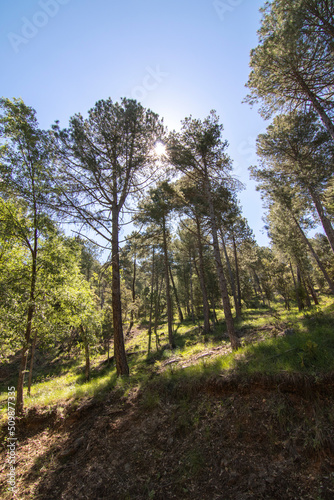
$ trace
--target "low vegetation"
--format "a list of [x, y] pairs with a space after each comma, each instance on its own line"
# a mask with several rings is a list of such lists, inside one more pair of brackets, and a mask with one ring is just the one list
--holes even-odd
[[[16, 423], [20, 442], [18, 468], [18, 498], [58, 498], [62, 491], [55, 481], [59, 473], [64, 480], [63, 498], [81, 498], [73, 490], [78, 480], [71, 486], [68, 476], [73, 460], [83, 460], [82, 440], [88, 438], [93, 448], [88, 462], [94, 471], [83, 476], [80, 481], [93, 481], [93, 485], [84, 483], [92, 497], [101, 494], [100, 498], [162, 498], [213, 498], [222, 488], [220, 481], [224, 477], [227, 499], [250, 490], [264, 498], [279, 498], [278, 492], [283, 491], [286, 498], [329, 498], [334, 490], [334, 465], [331, 458], [334, 448], [333, 418], [334, 402], [332, 396], [334, 381], [334, 303], [324, 299], [321, 304], [304, 313], [299, 313], [297, 308], [287, 311], [278, 303], [271, 308], [247, 310], [237, 324], [242, 347], [232, 352], [223, 321], [219, 322], [214, 330], [204, 336], [199, 326], [188, 321], [174, 324], [176, 348], [170, 351], [168, 344], [147, 353], [148, 338], [147, 328], [142, 325], [135, 326], [126, 345], [132, 377], [119, 378], [112, 358], [107, 363], [106, 353], [98, 353], [91, 359], [91, 378], [86, 382], [84, 374], [85, 361], [79, 351], [54, 358], [55, 353], [37, 352], [35, 373], [31, 394], [26, 400], [26, 410]], [[113, 476], [115, 493], [108, 497], [108, 478], [99, 488], [94, 482], [109, 453], [112, 464], [124, 464], [128, 485]], [[6, 384], [11, 385], [17, 359], [14, 355], [6, 368]], [[120, 441], [116, 447], [114, 441], [102, 443], [100, 433], [108, 436], [111, 428]], [[168, 339], [167, 324], [160, 323], [158, 331], [162, 343]], [[202, 487], [201, 481], [211, 470], [219, 475], [211, 474], [208, 489]], [[2, 436], [6, 436], [6, 412], [3, 408]], [[1, 485], [3, 498], [10, 498], [3, 479]], [[320, 460], [323, 468], [310, 472], [310, 467]], [[251, 472], [251, 456], [257, 456], [257, 467]], [[27, 455], [27, 446], [36, 446], [32, 456]], [[1, 404], [5, 407], [7, 394], [2, 394]], [[97, 446], [103, 447], [105, 455], [101, 456]], [[121, 452], [123, 447], [128, 450], [127, 455]]]

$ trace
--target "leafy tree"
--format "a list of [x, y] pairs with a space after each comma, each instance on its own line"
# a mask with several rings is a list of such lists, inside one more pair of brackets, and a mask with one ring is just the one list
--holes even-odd
[[12, 219], [8, 217], [8, 211], [13, 214], [16, 211], [20, 213], [15, 216], [21, 219], [23, 216], [22, 211], [13, 202], [4, 200], [0, 197], [0, 313], [1, 351], [2, 359], [6, 360], [8, 356], [13, 354], [22, 347], [20, 340], [22, 333], [22, 325], [26, 320], [25, 302], [19, 297], [26, 297], [29, 284], [30, 274], [25, 261], [29, 260], [29, 250], [22, 245], [19, 238], [14, 238], [12, 234]]
[[[191, 218], [193, 222], [193, 230], [190, 223], [186, 224], [185, 226], [191, 234], [179, 233], [181, 238], [185, 243], [188, 239], [189, 254], [196, 249], [198, 261], [198, 272], [201, 291], [204, 322], [204, 333], [210, 332], [210, 312], [207, 289], [205, 272], [204, 251], [204, 243], [205, 245], [203, 218], [208, 215], [207, 205], [203, 197], [199, 192], [194, 182], [185, 175], [178, 183], [178, 188], [182, 194], [181, 212]], [[194, 257], [195, 268], [196, 270], [196, 260]]]
[[[269, 168], [259, 168], [251, 167], [252, 176], [260, 183], [258, 187], [262, 192], [264, 198], [269, 202], [269, 209], [272, 202], [277, 204], [281, 207], [282, 213], [288, 213], [288, 219], [283, 218], [283, 222], [291, 220], [295, 228], [295, 233], [299, 233], [303, 241], [307, 246], [326, 280], [333, 294], [334, 292], [334, 284], [326, 269], [314, 249], [306, 235], [304, 227], [305, 225], [309, 228], [314, 227], [314, 223], [310, 218], [310, 201], [301, 193], [301, 187], [304, 187], [304, 191], [310, 189], [313, 193], [315, 192], [315, 185], [319, 189], [320, 181], [316, 182], [311, 178], [321, 177], [321, 172], [315, 174], [309, 173], [310, 180], [297, 182], [290, 177], [294, 175], [294, 170], [291, 175], [289, 168], [285, 166], [284, 158], [274, 156], [274, 158], [270, 158]], [[263, 139], [261, 135], [260, 138], [265, 143], [266, 137]], [[306, 180], [307, 175], [303, 172], [303, 176]], [[306, 144], [304, 151], [309, 147]], [[285, 182], [290, 179], [290, 183]], [[267, 153], [269, 157], [271, 153]]]
[[182, 123], [181, 133], [172, 133], [169, 138], [168, 145], [169, 160], [176, 169], [195, 181], [205, 197], [207, 202], [213, 243], [214, 255], [227, 328], [233, 350], [241, 345], [235, 332], [224, 271], [221, 258], [218, 239], [218, 226], [214, 206], [213, 187], [221, 182], [233, 184], [230, 174], [231, 162], [225, 151], [228, 143], [222, 139], [223, 126], [219, 122], [218, 115], [213, 111], [206, 119], [202, 121], [187, 117]]
[[252, 69], [247, 85], [250, 91], [246, 99], [250, 104], [262, 102], [261, 114], [267, 118], [275, 112], [293, 108], [312, 109], [316, 111], [334, 140], [333, 107], [333, 80], [334, 60], [333, 56], [334, 8], [333, 4], [327, 0], [296, 0], [290, 3], [283, 0], [266, 1], [262, 12], [263, 16], [259, 32], [259, 45], [251, 51], [250, 65]]
[[[52, 166], [48, 134], [39, 129], [34, 109], [27, 107], [21, 99], [15, 99], [11, 100], [3, 98], [0, 101], [1, 116], [0, 121], [0, 134], [4, 142], [0, 151], [0, 190], [7, 200], [12, 200], [13, 204], [7, 204], [2, 211], [2, 216], [11, 236], [28, 250], [30, 257], [29, 304], [28, 302], [25, 332], [25, 340], [21, 353], [21, 359], [17, 387], [17, 399], [16, 404], [18, 414], [23, 408], [23, 381], [29, 343], [32, 335], [33, 321], [36, 307], [35, 299], [38, 270], [39, 240], [53, 225], [50, 219], [52, 211], [53, 192], [52, 179]], [[14, 204], [18, 204], [22, 210], [17, 210]]]
[[111, 244], [112, 262], [112, 302], [115, 358], [118, 375], [128, 375], [129, 370], [125, 353], [122, 320], [120, 267], [119, 262], [119, 232], [120, 218], [129, 199], [143, 189], [152, 178], [152, 166], [154, 162], [154, 145], [163, 133], [163, 127], [157, 115], [143, 107], [134, 100], [122, 99], [121, 103], [113, 103], [110, 99], [98, 101], [90, 111], [86, 120], [79, 113], [71, 118], [69, 129], [60, 131], [58, 126], [54, 127], [58, 140], [58, 157], [62, 164], [62, 174], [60, 178], [63, 185], [63, 197], [69, 213], [77, 220], [82, 221]]
[[[310, 273], [312, 268], [309, 262], [304, 240], [296, 235], [296, 229], [294, 221], [287, 209], [278, 203], [273, 203], [270, 208], [269, 212], [267, 216], [269, 234], [272, 240], [274, 247], [286, 256], [289, 262], [295, 290], [295, 295], [297, 300], [298, 306], [300, 310], [304, 308], [304, 300], [308, 298], [307, 287], [313, 291], [313, 287], [311, 282]], [[294, 273], [292, 264], [293, 264], [297, 273]]]
[[313, 204], [334, 253], [334, 231], [322, 200], [324, 193], [329, 181], [332, 177], [334, 171], [333, 167], [334, 149], [327, 133], [317, 122], [314, 113], [303, 114], [298, 112], [290, 114], [276, 117], [273, 122], [267, 129], [267, 133], [259, 135], [257, 142], [257, 152], [262, 161], [262, 169], [257, 169], [258, 174], [266, 176], [270, 182], [270, 177], [279, 177], [284, 184], [289, 183], [292, 189], [307, 198], [309, 204]]
[[161, 245], [163, 250], [165, 271], [165, 280], [166, 292], [167, 310], [168, 332], [169, 345], [174, 348], [175, 344], [173, 336], [173, 323], [172, 302], [170, 286], [170, 269], [169, 248], [168, 250], [170, 236], [168, 226], [168, 222], [175, 203], [175, 195], [174, 191], [168, 182], [164, 181], [159, 184], [156, 188], [150, 190], [149, 197], [144, 200], [139, 206], [140, 212], [137, 216], [137, 223], [150, 224], [156, 225], [161, 230]]

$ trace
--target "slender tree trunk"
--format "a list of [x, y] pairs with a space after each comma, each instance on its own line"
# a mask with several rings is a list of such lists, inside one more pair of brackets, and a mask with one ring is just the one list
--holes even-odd
[[80, 327], [83, 339], [85, 351], [85, 377], [86, 381], [89, 381], [90, 377], [90, 356], [89, 341], [88, 341], [86, 333], [83, 326], [81, 325]]
[[193, 323], [195, 323], [194, 305], [193, 294], [193, 288], [192, 269], [192, 265], [191, 258], [192, 260], [191, 251], [189, 254], [190, 269], [189, 274], [190, 272], [190, 305], [192, 320]]
[[297, 293], [299, 298], [298, 303], [299, 312], [301, 312], [305, 307], [302, 295], [302, 285], [301, 274], [299, 265], [297, 265]]
[[265, 296], [262, 289], [259, 278], [255, 270], [256, 269], [253, 269], [254, 279], [256, 286], [257, 284], [258, 291], [259, 291], [263, 306], [265, 306]]
[[133, 326], [134, 320], [134, 308], [136, 296], [135, 290], [136, 276], [136, 255], [134, 258], [133, 266], [133, 270], [132, 289], [132, 305], [130, 313], [130, 324], [126, 334], [128, 334], [130, 333]]
[[225, 276], [221, 259], [218, 240], [216, 219], [215, 215], [213, 202], [210, 187], [209, 180], [207, 177], [205, 185], [208, 204], [209, 208], [211, 227], [211, 233], [213, 241], [214, 258], [215, 260], [220, 289], [228, 335], [231, 343], [232, 349], [235, 350], [240, 347], [240, 342], [235, 332], [234, 324], [230, 304]]
[[154, 290], [154, 282], [155, 262], [155, 248], [153, 244], [152, 253], [152, 269], [151, 273], [152, 273], [151, 279], [151, 283], [150, 304], [149, 324], [148, 333], [148, 353], [150, 353], [151, 347], [152, 327], [153, 306]]
[[171, 348], [175, 348], [175, 345], [173, 337], [173, 323], [172, 306], [170, 289], [169, 272], [168, 247], [167, 249], [167, 238], [165, 218], [163, 218], [162, 231], [163, 229], [163, 248], [164, 252], [165, 274], [166, 295], [167, 309], [168, 333], [168, 337]]
[[320, 219], [324, 230], [330, 245], [333, 252], [334, 254], [334, 231], [330, 221], [326, 216], [321, 202], [318, 195], [316, 194], [314, 190], [310, 189], [309, 188], [310, 193]]
[[320, 260], [311, 243], [305, 234], [297, 219], [296, 219], [294, 215], [292, 215], [294, 221], [302, 237], [310, 251], [328, 284], [333, 295], [334, 293], [334, 284], [330, 277], [329, 276], [324, 266]]
[[199, 278], [203, 304], [204, 328], [204, 334], [210, 332], [210, 311], [207, 292], [204, 267], [205, 268], [204, 262], [203, 251], [203, 247], [202, 234], [199, 217], [196, 215], [197, 242], [198, 244], [199, 269]]
[[159, 317], [159, 306], [161, 291], [163, 283], [163, 276], [159, 288], [159, 281], [158, 276], [157, 274], [156, 288], [155, 307], [155, 316], [154, 331], [156, 342], [156, 348], [158, 351], [159, 345], [159, 338], [157, 333], [157, 329]]
[[[189, 269], [187, 265], [183, 265], [183, 281], [185, 289], [185, 306], [186, 314], [187, 318], [190, 318], [191, 314], [190, 305], [190, 286], [189, 273]], [[189, 262], [186, 263], [189, 264]]]
[[[255, 276], [252, 284], [255, 297], [256, 301], [257, 304], [258, 302], [258, 293], [256, 285]], [[253, 272], [253, 277], [254, 275], [254, 270]]]
[[232, 236], [233, 248], [235, 264], [236, 276], [237, 289], [238, 295], [238, 300], [239, 306], [240, 312], [242, 308], [241, 299], [241, 291], [240, 282], [239, 267], [237, 251], [237, 248], [235, 240], [234, 231], [232, 231]]
[[290, 310], [290, 305], [289, 300], [287, 295], [283, 295], [282, 293], [283, 300], [284, 298], [285, 308], [286, 310]]
[[311, 294], [313, 300], [315, 304], [315, 305], [319, 305], [319, 301], [317, 295], [310, 279], [311, 278], [306, 278], [306, 283]]
[[117, 375], [120, 376], [125, 376], [129, 375], [129, 370], [125, 350], [122, 320], [121, 297], [120, 275], [119, 256], [119, 244], [118, 239], [119, 233], [118, 220], [119, 216], [118, 209], [113, 208], [112, 213], [112, 300], [113, 318], [114, 340], [114, 354], [116, 363]]
[[210, 310], [207, 291], [206, 284], [204, 267], [203, 249], [203, 245], [202, 241], [201, 230], [198, 219], [197, 220], [197, 235], [198, 241], [199, 263], [199, 268], [200, 284], [201, 288], [203, 305], [204, 327], [204, 333], [208, 333], [210, 330]]
[[25, 343], [21, 351], [21, 357], [18, 376], [17, 389], [16, 412], [18, 414], [22, 413], [23, 409], [23, 390], [24, 376], [27, 359], [28, 354], [29, 344]]
[[305, 300], [307, 308], [311, 308], [311, 302], [308, 291], [303, 273], [301, 273], [301, 278], [303, 286], [305, 293]]
[[182, 323], [184, 319], [178, 296], [177, 291], [172, 273], [170, 263], [169, 265], [169, 272], [171, 280], [173, 290], [177, 306], [179, 318], [180, 323], [181, 321]]
[[212, 296], [212, 302], [211, 300], [212, 310], [212, 315], [213, 327], [214, 329], [217, 322], [218, 324], [218, 320], [216, 312], [216, 307], [215, 303], [214, 296]]
[[334, 125], [331, 119], [326, 112], [326, 111], [319, 101], [315, 93], [311, 90], [309, 86], [303, 78], [302, 78], [299, 73], [295, 74], [296, 79], [300, 86], [303, 92], [308, 98], [312, 104], [315, 110], [320, 117], [325, 127], [334, 140]]
[[227, 251], [223, 233], [222, 228], [220, 228], [220, 233], [223, 250], [227, 266], [228, 272], [230, 279], [231, 288], [234, 301], [235, 308], [236, 314], [236, 318], [240, 318], [241, 314], [240, 306], [239, 303], [236, 291], [235, 282], [231, 266], [229, 257]]
[[32, 376], [33, 371], [34, 357], [36, 345], [37, 337], [37, 329], [35, 329], [35, 334], [34, 336], [32, 345], [31, 350], [30, 364], [29, 368], [28, 387], [27, 393], [30, 397], [31, 394]]
[[23, 386], [29, 346], [31, 336], [33, 319], [35, 310], [35, 296], [37, 273], [37, 260], [38, 238], [38, 233], [35, 223], [34, 238], [34, 242], [32, 250], [32, 263], [31, 272], [30, 291], [25, 334], [25, 341], [21, 353], [21, 358], [20, 362], [17, 386], [16, 413], [19, 414], [23, 412]]
[[86, 381], [89, 381], [90, 379], [90, 355], [89, 344], [86, 340], [85, 345], [85, 375]]
[[291, 262], [289, 259], [290, 270], [293, 278], [295, 293], [297, 302], [298, 310], [300, 311], [302, 310], [302, 306], [299, 292], [298, 287], [298, 286], [293, 269], [293, 267]]
[[165, 272], [166, 297], [167, 307], [167, 312], [168, 334], [168, 342], [172, 349], [174, 349], [175, 345], [173, 337], [173, 317], [172, 304], [172, 300], [170, 292], [169, 273], [168, 251], [167, 244], [167, 240], [166, 223], [165, 218], [163, 218], [162, 225], [163, 248], [164, 250]]

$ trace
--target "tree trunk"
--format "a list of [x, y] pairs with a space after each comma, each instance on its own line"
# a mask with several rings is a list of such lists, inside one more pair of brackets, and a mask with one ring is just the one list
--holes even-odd
[[263, 306], [265, 306], [265, 296], [263, 292], [259, 278], [255, 270], [256, 269], [253, 269], [254, 279], [259, 291]]
[[211, 300], [212, 310], [212, 315], [213, 327], [214, 329], [217, 322], [218, 324], [218, 320], [216, 312], [215, 303], [214, 297], [212, 295], [212, 302]]
[[190, 276], [190, 306], [191, 310], [192, 322], [195, 323], [194, 305], [193, 294], [193, 286], [192, 271], [192, 267], [191, 258], [192, 260], [191, 252], [189, 252], [190, 272], [189, 270]]
[[289, 299], [287, 295], [282, 295], [285, 303], [285, 309], [289, 311], [290, 309], [290, 304]]
[[124, 342], [122, 319], [121, 296], [120, 276], [119, 257], [119, 244], [118, 240], [119, 232], [118, 221], [119, 215], [118, 210], [114, 208], [112, 211], [112, 300], [113, 318], [114, 340], [114, 354], [116, 363], [117, 375], [120, 376], [129, 376], [129, 369], [126, 356]]
[[203, 254], [203, 248], [202, 235], [199, 217], [197, 215], [196, 217], [197, 241], [198, 245], [199, 267], [199, 278], [202, 296], [203, 305], [204, 327], [204, 334], [210, 332], [210, 311], [207, 293], [205, 274], [204, 267], [205, 269]]
[[241, 314], [240, 306], [239, 303], [236, 291], [235, 282], [229, 258], [226, 247], [223, 232], [221, 227], [220, 229], [220, 233], [223, 250], [226, 262], [229, 275], [232, 293], [234, 300], [235, 309], [236, 313], [236, 318], [240, 318]]
[[295, 74], [296, 79], [305, 95], [306, 95], [312, 104], [316, 112], [317, 112], [329, 134], [331, 135], [332, 139], [334, 139], [334, 125], [330, 118], [326, 112], [326, 111], [319, 101], [316, 95], [310, 88], [306, 81], [301, 77], [299, 73]]
[[311, 294], [313, 300], [315, 304], [315, 305], [319, 305], [319, 302], [314, 288], [310, 279], [311, 278], [306, 278], [306, 283]]
[[239, 266], [238, 260], [237, 249], [234, 234], [233, 230], [232, 232], [232, 236], [233, 248], [235, 264], [236, 276], [237, 287], [238, 297], [238, 301], [240, 310], [240, 312], [242, 308], [241, 299], [241, 289], [240, 285]]
[[148, 335], [148, 353], [150, 353], [151, 347], [152, 327], [153, 306], [154, 290], [154, 281], [155, 261], [155, 248], [153, 244], [152, 253], [152, 270], [151, 283], [150, 304], [149, 322]]
[[318, 195], [317, 195], [313, 189], [309, 189], [310, 193], [320, 219], [324, 230], [330, 245], [333, 252], [334, 254], [334, 231], [330, 221], [326, 216], [321, 202]]
[[307, 308], [311, 308], [311, 302], [308, 291], [306, 284], [305, 279], [303, 274], [301, 274], [302, 282], [304, 288], [305, 294], [305, 300]]
[[135, 292], [136, 272], [136, 255], [134, 258], [133, 266], [133, 270], [132, 289], [132, 307], [130, 313], [130, 324], [126, 334], [128, 334], [130, 333], [133, 326], [134, 320], [134, 308], [136, 296]]
[[334, 284], [330, 277], [329, 276], [324, 266], [320, 260], [311, 243], [305, 234], [297, 219], [292, 215], [294, 221], [301, 235], [307, 246], [311, 252], [312, 255], [316, 261], [318, 266], [326, 280], [330, 288], [332, 293], [334, 294]]
[[293, 267], [291, 262], [289, 259], [290, 270], [293, 278], [295, 293], [297, 302], [298, 310], [301, 311], [302, 309], [302, 307], [297, 283], [293, 269]]
[[299, 266], [297, 264], [297, 294], [299, 299], [298, 300], [298, 307], [300, 313], [305, 307], [302, 295], [302, 285], [301, 274]]
[[27, 393], [30, 397], [31, 393], [32, 375], [33, 371], [34, 357], [36, 345], [37, 337], [37, 329], [35, 329], [35, 334], [34, 336], [32, 345], [31, 350], [30, 364], [29, 368], [28, 387]]
[[169, 272], [171, 280], [175, 298], [178, 310], [179, 320], [181, 322], [183, 322], [184, 319], [178, 296], [177, 291], [172, 273], [170, 263], [169, 266]]
[[82, 325], [81, 326], [80, 328], [82, 333], [85, 351], [85, 377], [86, 381], [89, 381], [90, 379], [90, 354], [89, 343], [87, 337], [87, 336]]
[[90, 379], [90, 355], [89, 348], [89, 344], [86, 340], [85, 345], [85, 377], [86, 381], [89, 381]]
[[154, 331], [156, 342], [156, 348], [158, 351], [159, 345], [159, 340], [157, 332], [157, 329], [159, 317], [159, 308], [160, 296], [163, 283], [163, 278], [162, 276], [160, 287], [159, 286], [159, 279], [157, 274], [156, 287], [155, 306], [155, 314]]
[[324, 109], [318, 102], [313, 100], [312, 103], [315, 109], [319, 115], [325, 127], [331, 136], [334, 141], [334, 126], [331, 120], [327, 114]]
[[30, 291], [25, 336], [25, 342], [21, 352], [21, 358], [20, 362], [17, 386], [16, 413], [19, 414], [23, 412], [23, 389], [25, 370], [27, 362], [28, 349], [31, 337], [33, 319], [35, 310], [35, 296], [37, 273], [37, 259], [38, 237], [38, 232], [35, 227], [34, 234], [34, 243], [32, 251], [32, 261], [31, 274]]
[[226, 281], [222, 264], [218, 240], [216, 219], [215, 215], [213, 202], [208, 178], [206, 178], [205, 186], [210, 215], [211, 231], [213, 242], [214, 258], [215, 260], [220, 289], [228, 335], [231, 343], [232, 349], [235, 350], [240, 347], [240, 342], [235, 332], [233, 318], [231, 310]]
[[169, 264], [168, 255], [167, 240], [166, 227], [165, 218], [163, 218], [162, 228], [163, 232], [163, 248], [164, 252], [165, 274], [166, 295], [167, 309], [168, 333], [169, 343], [171, 348], [175, 348], [175, 345], [173, 337], [173, 325], [172, 306], [170, 290], [169, 271]]

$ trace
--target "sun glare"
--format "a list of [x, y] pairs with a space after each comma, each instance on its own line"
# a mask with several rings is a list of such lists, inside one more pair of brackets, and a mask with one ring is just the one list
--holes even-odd
[[164, 156], [166, 153], [166, 148], [165, 144], [160, 141], [157, 141], [155, 145], [155, 146], [154, 150], [156, 155], [160, 157]]

